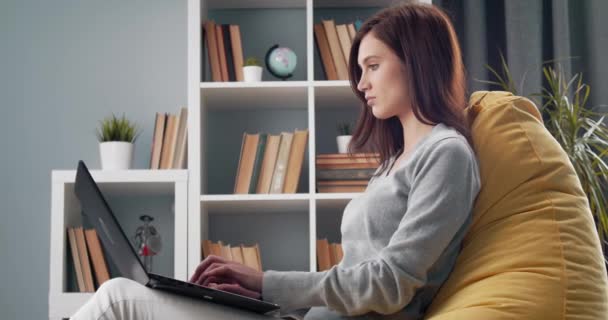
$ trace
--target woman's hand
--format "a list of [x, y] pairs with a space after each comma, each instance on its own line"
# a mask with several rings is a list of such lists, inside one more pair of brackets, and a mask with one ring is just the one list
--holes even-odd
[[261, 298], [262, 283], [263, 277], [263, 272], [251, 268], [237, 262], [229, 261], [221, 257], [213, 255], [209, 255], [198, 266], [190, 280], [190, 282], [200, 285], [243, 295], [257, 299]]

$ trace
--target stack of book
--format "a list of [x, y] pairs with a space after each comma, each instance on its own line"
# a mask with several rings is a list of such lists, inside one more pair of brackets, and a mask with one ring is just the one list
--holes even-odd
[[67, 228], [69, 246], [71, 250], [71, 255], [76, 275], [77, 284], [79, 292], [94, 292], [101, 284], [110, 279], [109, 272], [97, 234], [94, 229], [89, 229], [85, 230], [81, 227]]
[[317, 239], [317, 257], [318, 271], [323, 271], [328, 270], [335, 265], [339, 264], [342, 260], [343, 256], [343, 252], [342, 247], [340, 243], [329, 243], [327, 239]]
[[224, 244], [221, 240], [216, 243], [209, 240], [202, 240], [202, 255], [205, 259], [210, 254], [222, 257], [229, 261], [234, 261], [245, 265], [262, 272], [261, 256], [259, 246], [257, 243], [252, 246], [246, 246], [242, 245], [236, 246], [232, 246], [229, 244]]
[[359, 23], [336, 24], [334, 20], [322, 20], [322, 22], [314, 25], [314, 34], [317, 46], [322, 62], [323, 69], [327, 80], [349, 80], [348, 67], [350, 50], [353, 39], [358, 29]]
[[174, 115], [169, 113], [156, 113], [155, 124], [151, 150], [150, 165], [150, 169], [183, 169], [187, 168], [187, 108], [181, 108], [178, 115]]
[[293, 132], [283, 132], [279, 135], [260, 133], [252, 134], [244, 133], [241, 148], [234, 189], [234, 194], [245, 194], [292, 193], [296, 194], [308, 139], [308, 129], [302, 130], [297, 130]]
[[378, 153], [356, 153], [351, 156], [348, 154], [321, 154], [316, 156], [316, 168], [317, 192], [325, 193], [326, 192], [363, 192], [366, 188], [369, 181], [378, 167], [380, 161]]
[[[232, 81], [244, 81], [243, 70], [244, 61], [243, 60], [243, 52], [239, 25], [216, 24], [214, 20], [209, 20], [203, 23], [203, 30], [204, 44], [207, 48], [208, 59], [211, 70], [212, 82]], [[203, 55], [206, 50], [202, 49]]]

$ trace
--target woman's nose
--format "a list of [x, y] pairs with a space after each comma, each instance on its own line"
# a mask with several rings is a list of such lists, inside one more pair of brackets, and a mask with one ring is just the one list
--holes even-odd
[[359, 81], [358, 86], [357, 84], [357, 89], [362, 92], [363, 92], [367, 89], [368, 85], [367, 86], [367, 81], [362, 77]]

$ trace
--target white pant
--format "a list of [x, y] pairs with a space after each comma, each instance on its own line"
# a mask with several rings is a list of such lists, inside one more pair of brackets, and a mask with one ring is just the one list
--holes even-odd
[[127, 319], [158, 319], [179, 320], [198, 319], [202, 320], [215, 319], [277, 319], [271, 316], [257, 314], [202, 300], [173, 294], [149, 288], [127, 278], [114, 278], [104, 283], [87, 303], [70, 318], [74, 320]]

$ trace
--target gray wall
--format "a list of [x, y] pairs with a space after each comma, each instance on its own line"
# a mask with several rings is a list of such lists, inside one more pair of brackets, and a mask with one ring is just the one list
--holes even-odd
[[[0, 165], [1, 171], [0, 206], [0, 308], [3, 319], [45, 319], [48, 314], [50, 196], [51, 169], [74, 169], [78, 159], [83, 159], [93, 170], [100, 167], [97, 142], [94, 133], [97, 121], [114, 112], [126, 115], [140, 124], [144, 130], [136, 144], [134, 168], [144, 168], [148, 165], [154, 112], [175, 112], [187, 102], [186, 83], [187, 1], [134, 0], [78, 1], [45, 1], [1, 0], [0, 5]], [[115, 203], [121, 213], [139, 215], [145, 208], [135, 212], [123, 203]], [[157, 204], [164, 212], [170, 204], [165, 202]]]

